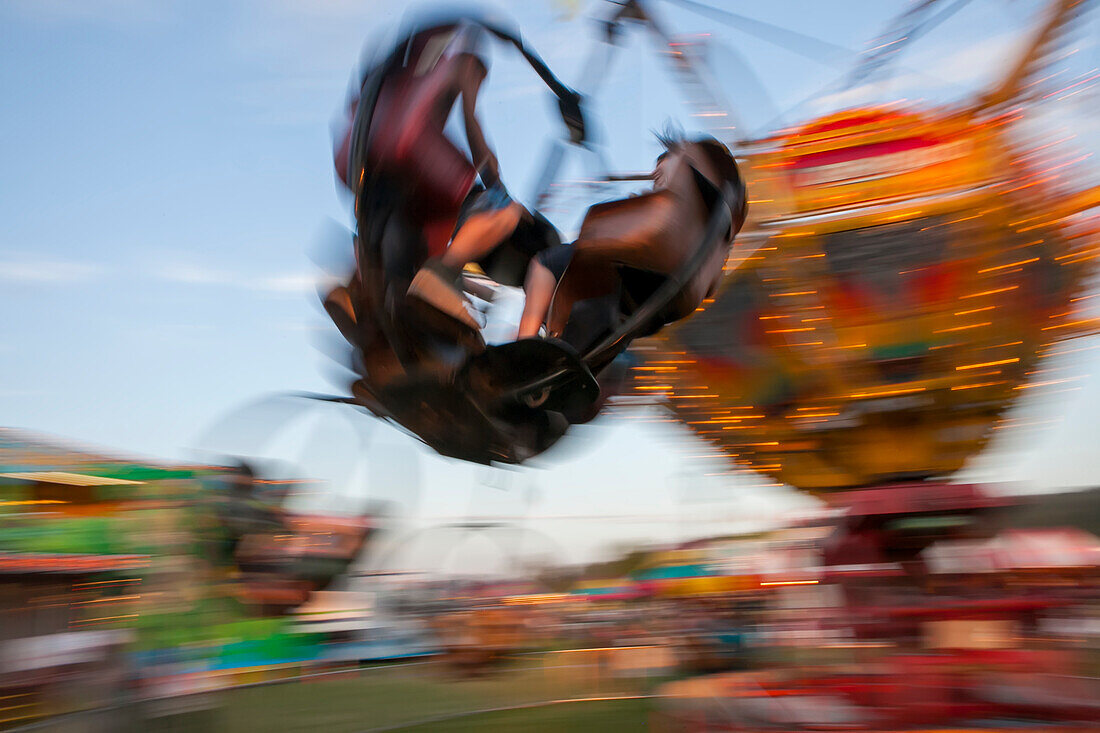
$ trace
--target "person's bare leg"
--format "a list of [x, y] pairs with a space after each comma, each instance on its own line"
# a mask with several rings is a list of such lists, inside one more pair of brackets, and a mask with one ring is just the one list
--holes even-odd
[[524, 212], [522, 205], [513, 202], [503, 209], [475, 214], [469, 218], [455, 234], [448, 248], [441, 257], [442, 263], [449, 267], [460, 269], [470, 262], [478, 260], [487, 255], [515, 230]]
[[462, 269], [467, 263], [480, 259], [488, 254], [513, 232], [525, 210], [520, 204], [512, 203], [503, 209], [475, 214], [468, 219], [454, 236], [447, 250], [437, 259], [428, 261], [416, 275], [410, 286], [408, 294], [475, 330], [480, 327], [477, 321], [467, 310], [468, 301], [459, 286]]
[[524, 286], [525, 296], [525, 303], [518, 334], [518, 339], [536, 337], [547, 316], [556, 286], [556, 279], [550, 270], [534, 258], [529, 266]]

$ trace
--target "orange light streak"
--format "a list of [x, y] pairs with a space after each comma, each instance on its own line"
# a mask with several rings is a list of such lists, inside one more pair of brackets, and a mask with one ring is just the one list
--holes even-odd
[[959, 299], [965, 299], [985, 296], [1005, 292], [1007, 292], [1018, 289], [1019, 285], [1013, 285], [1011, 286], [963, 295], [959, 296]]
[[1015, 363], [1021, 360], [1017, 357], [975, 364], [965, 365], [961, 365], [954, 368], [958, 371], [961, 371], [986, 367]]
[[889, 390], [874, 392], [867, 392], [853, 393], [846, 396], [849, 398], [859, 398], [893, 396], [907, 394], [912, 394], [925, 391], [926, 387], [916, 387], [901, 389]]
[[1080, 325], [1096, 325], [1100, 323], [1100, 319], [1093, 318], [1093, 319], [1078, 320], [1052, 326], [1044, 327], [1040, 330], [1044, 331], [1070, 327]]
[[956, 332], [966, 330], [989, 326], [993, 324], [990, 322], [981, 322], [983, 323], [973, 324], [932, 331], [936, 334]]
[[1039, 261], [1040, 257], [1035, 257], [1003, 265], [978, 270], [979, 274], [991, 272], [995, 271], [1024, 265]]

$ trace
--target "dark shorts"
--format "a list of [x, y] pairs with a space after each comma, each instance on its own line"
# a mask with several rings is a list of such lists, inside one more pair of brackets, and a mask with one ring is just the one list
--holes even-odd
[[478, 214], [503, 210], [509, 206], [513, 201], [502, 184], [498, 183], [486, 189], [477, 187], [468, 194], [462, 204], [456, 223], [455, 231], [462, 227], [470, 217]]
[[537, 261], [552, 272], [554, 279], [560, 281], [574, 254], [574, 247], [572, 243], [563, 243], [546, 248], [537, 254]]

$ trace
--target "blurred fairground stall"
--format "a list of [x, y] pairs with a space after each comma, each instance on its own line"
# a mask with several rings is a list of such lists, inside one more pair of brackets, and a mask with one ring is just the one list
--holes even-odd
[[240, 670], [296, 665], [323, 659], [334, 629], [305, 622], [321, 600], [313, 598], [356, 557], [372, 524], [365, 518], [294, 515], [280, 510], [281, 487], [250, 480], [242, 485], [240, 468], [157, 464], [67, 447], [63, 443], [6, 429], [0, 432], [0, 690], [0, 724], [8, 725], [131, 694], [153, 694], [163, 686], [177, 691], [232, 682]]

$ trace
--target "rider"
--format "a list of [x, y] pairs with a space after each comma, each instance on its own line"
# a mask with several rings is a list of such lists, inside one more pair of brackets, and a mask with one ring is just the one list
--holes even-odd
[[[719, 191], [725, 182], [735, 188], [739, 195], [734, 197], [734, 205], [741, 208], [731, 212], [732, 227], [726, 236], [730, 245], [745, 218], [744, 185], [735, 160], [726, 147], [713, 137], [705, 136], [688, 141], [670, 132], [657, 136], [665, 149], [658, 158], [650, 177], [653, 181], [652, 192], [668, 191], [679, 196], [696, 196], [697, 185], [689, 170], [693, 168]], [[573, 244], [562, 244], [542, 250], [531, 260], [524, 286], [526, 299], [518, 334], [519, 339], [537, 337], [545, 322], [558, 284], [570, 263], [575, 250]], [[582, 239], [588, 235], [587, 218], [578, 237]], [[668, 222], [669, 226], [678, 228], [687, 222]]]
[[[438, 222], [458, 222], [445, 249], [430, 241], [429, 248], [434, 254], [413, 278], [408, 294], [476, 330], [479, 325], [467, 308], [467, 301], [459, 286], [463, 266], [486, 256], [514, 232], [521, 219], [531, 216], [522, 205], [512, 200], [502, 182], [497, 158], [488, 144], [476, 114], [477, 95], [489, 69], [482, 52], [487, 31], [475, 21], [456, 21], [423, 28], [410, 35], [398, 48], [383, 73], [372, 114], [366, 143], [367, 157], [373, 171], [389, 176], [403, 187], [413, 209]], [[444, 134], [447, 121], [459, 97], [467, 142], [473, 162]], [[348, 157], [354, 131], [350, 130], [337, 152], [337, 169], [347, 186]], [[338, 288], [328, 299], [337, 299], [343, 311], [350, 312], [350, 298]], [[483, 186], [474, 188], [479, 177]]]

